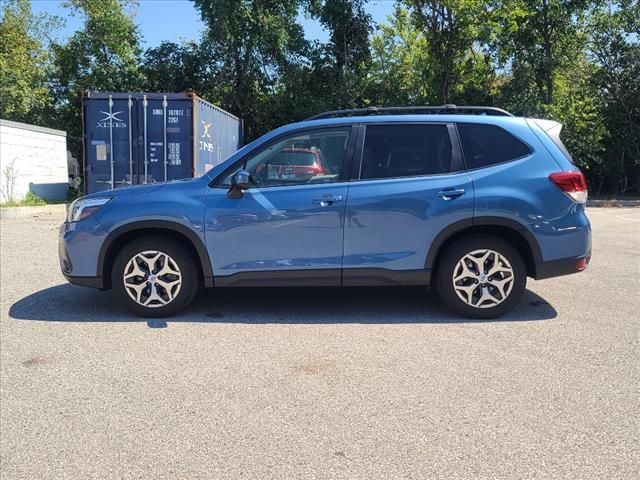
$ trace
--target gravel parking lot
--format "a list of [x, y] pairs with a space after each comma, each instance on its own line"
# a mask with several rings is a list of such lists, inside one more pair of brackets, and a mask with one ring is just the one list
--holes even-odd
[[594, 229], [593, 260], [586, 273], [538, 282], [530, 280], [524, 300], [514, 312], [496, 321], [464, 321], [447, 314], [438, 300], [419, 289], [245, 289], [205, 291], [185, 315], [165, 322], [136, 320], [115, 304], [111, 294], [65, 284], [57, 262], [57, 227], [62, 219], [55, 215], [1, 221], [0, 414], [0, 476], [4, 479], [120, 478], [181, 479], [253, 479], [598, 478], [640, 478], [640, 209], [589, 209]]

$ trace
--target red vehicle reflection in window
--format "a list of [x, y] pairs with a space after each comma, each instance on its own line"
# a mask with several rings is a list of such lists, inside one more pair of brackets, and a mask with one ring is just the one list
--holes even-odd
[[287, 148], [282, 150], [265, 164], [258, 167], [258, 173], [266, 173], [268, 180], [294, 180], [329, 173], [323, 164], [320, 150], [301, 148]]

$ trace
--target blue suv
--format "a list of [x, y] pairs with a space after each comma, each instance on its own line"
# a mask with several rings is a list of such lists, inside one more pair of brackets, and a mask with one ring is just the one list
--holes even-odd
[[63, 274], [71, 283], [114, 291], [118, 301], [139, 315], [155, 317], [174, 315], [189, 304], [200, 287], [353, 286], [408, 285], [435, 287], [446, 304], [464, 317], [494, 318], [515, 307], [525, 288], [527, 277], [541, 279], [582, 271], [588, 264], [591, 252], [591, 228], [585, 213], [586, 182], [559, 138], [561, 125], [553, 121], [515, 117], [498, 108], [446, 106], [436, 107], [375, 108], [328, 112], [299, 123], [281, 127], [250, 143], [201, 178], [144, 185], [96, 193], [74, 201], [60, 230], [59, 253]]

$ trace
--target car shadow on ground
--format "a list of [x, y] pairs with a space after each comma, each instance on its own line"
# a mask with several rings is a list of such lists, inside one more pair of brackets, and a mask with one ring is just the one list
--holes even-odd
[[232, 288], [203, 290], [188, 309], [180, 315], [164, 320], [144, 319], [133, 316], [116, 303], [114, 294], [65, 284], [35, 292], [11, 305], [9, 314], [12, 319], [60, 322], [146, 322], [153, 328], [164, 328], [169, 323], [190, 323], [299, 324], [380, 324], [498, 322], [549, 320], [557, 317], [557, 311], [545, 300], [527, 289], [522, 300], [515, 309], [502, 317], [494, 320], [475, 320], [458, 317], [446, 310], [437, 296], [420, 288], [406, 287], [328, 288]]

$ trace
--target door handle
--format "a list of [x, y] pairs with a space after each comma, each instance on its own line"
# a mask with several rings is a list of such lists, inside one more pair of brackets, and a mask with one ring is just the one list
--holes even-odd
[[342, 196], [334, 195], [323, 195], [322, 197], [314, 199], [312, 203], [322, 206], [328, 206], [333, 204], [334, 203], [342, 201]]
[[461, 196], [465, 193], [465, 189], [448, 189], [446, 190], [439, 191], [436, 193], [436, 197], [441, 198], [445, 200], [450, 200], [457, 197]]

